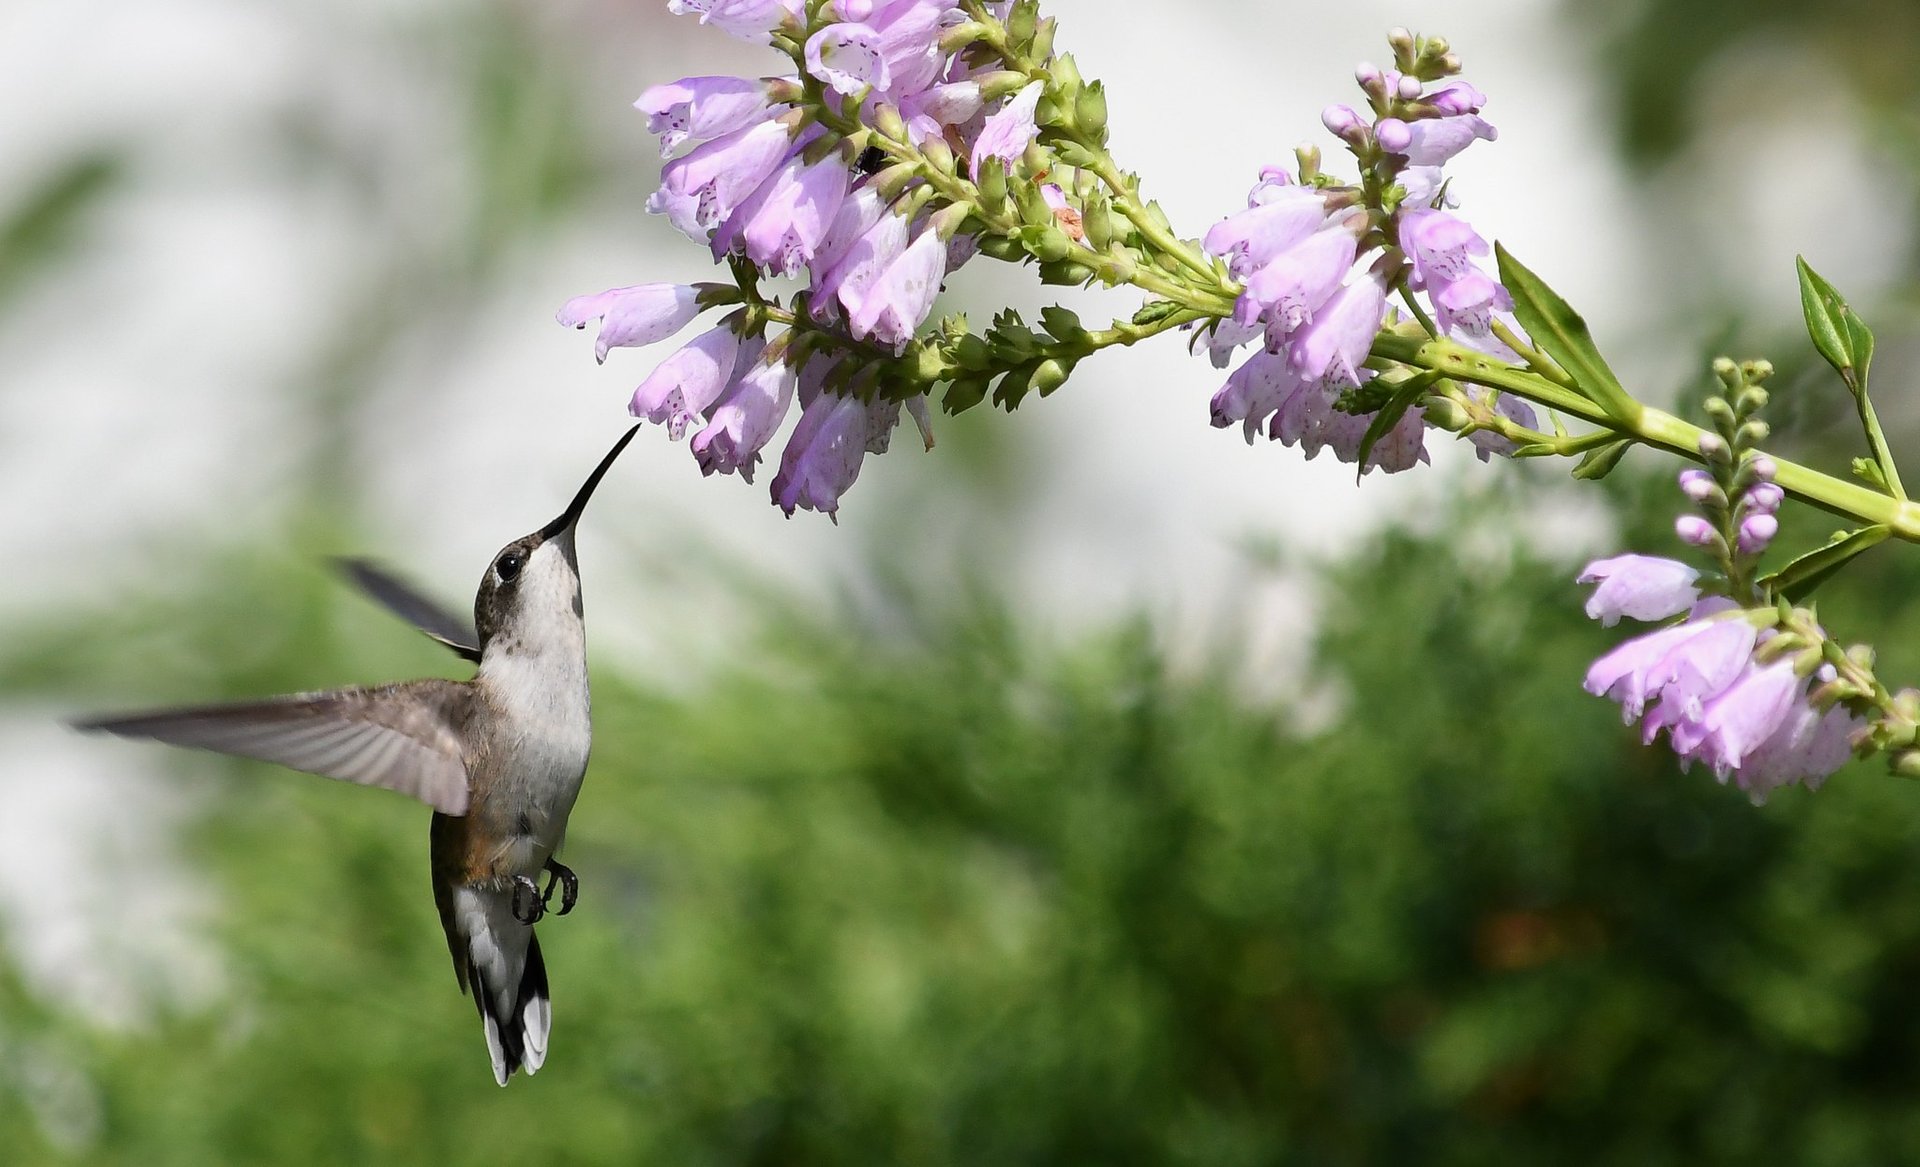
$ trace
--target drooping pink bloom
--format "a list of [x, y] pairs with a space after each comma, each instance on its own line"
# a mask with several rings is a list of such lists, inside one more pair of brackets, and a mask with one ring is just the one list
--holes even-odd
[[767, 43], [772, 31], [790, 18], [798, 19], [802, 14], [801, 0], [668, 0], [668, 12], [677, 15], [697, 15], [703, 24], [709, 23], [737, 38], [756, 43]]
[[836, 515], [840, 497], [857, 478], [866, 450], [867, 409], [858, 399], [821, 392], [805, 406], [782, 454], [781, 466], [770, 487], [773, 500], [789, 517], [799, 508]]
[[935, 85], [900, 98], [899, 109], [915, 144], [924, 144], [930, 140], [943, 138], [946, 127], [963, 126], [980, 115], [984, 105], [979, 83], [972, 78]]
[[789, 411], [797, 376], [781, 354], [768, 350], [730, 383], [724, 396], [713, 406], [708, 424], [689, 443], [704, 475], [736, 472], [750, 484], [763, 447], [770, 440]]
[[669, 196], [693, 200], [693, 219], [700, 229], [709, 230], [719, 226], [787, 157], [793, 145], [787, 127], [779, 121], [770, 119], [716, 138], [667, 163], [662, 172], [662, 187], [647, 203], [649, 213], [669, 213]]
[[1687, 610], [1699, 599], [1698, 570], [1672, 559], [1632, 554], [1622, 555], [1590, 562], [1577, 578], [1577, 582], [1599, 584], [1586, 603], [1586, 614], [1611, 628], [1623, 615], [1642, 621], [1663, 620]]
[[1251, 444], [1273, 414], [1299, 389], [1301, 382], [1284, 354], [1261, 349], [1254, 352], [1231, 374], [1211, 401], [1211, 418], [1213, 427], [1224, 428], [1236, 422], [1241, 422], [1246, 441]]
[[648, 88], [633, 105], [649, 116], [648, 130], [659, 137], [661, 158], [666, 158], [685, 141], [702, 141], [744, 128], [769, 117], [771, 110], [764, 83], [735, 76], [695, 76]]
[[930, 311], [946, 269], [947, 248], [935, 230], [926, 226], [907, 248], [875, 278], [856, 303], [849, 302], [848, 325], [853, 335], [890, 346], [897, 352], [903, 349]]
[[749, 198], [714, 236], [712, 246], [718, 259], [738, 240], [750, 260], [761, 267], [785, 275], [793, 275], [810, 260], [831, 227], [848, 190], [850, 175], [840, 157], [831, 153], [809, 165], [797, 152]]
[[[1493, 456], [1512, 457], [1515, 443], [1493, 430], [1479, 429], [1471, 433], [1468, 440], [1476, 447], [1476, 455], [1481, 462], [1489, 462]], [[1492, 406], [1496, 413], [1528, 429], [1537, 429], [1538, 419], [1530, 403], [1509, 393], [1500, 393]], [[1474, 386], [1466, 386], [1467, 394], [1476, 401], [1484, 400], [1490, 391]]]
[[555, 314], [560, 324], [583, 329], [594, 318], [602, 319], [595, 343], [596, 361], [604, 362], [611, 347], [637, 347], [652, 344], [681, 330], [700, 310], [697, 300], [699, 287], [661, 282], [613, 289], [569, 299]]
[[1270, 263], [1286, 251], [1307, 239], [1327, 223], [1325, 199], [1309, 188], [1282, 185], [1266, 200], [1216, 223], [1206, 234], [1202, 244], [1210, 254], [1228, 259], [1230, 273], [1240, 280]]
[[879, 50], [888, 74], [888, 84], [877, 86], [897, 105], [908, 96], [925, 90], [938, 80], [947, 59], [937, 44], [948, 13], [954, 11], [953, 5], [937, 0], [889, 0], [875, 8], [864, 19], [879, 35]]
[[847, 247], [843, 256], [825, 274], [816, 277], [811, 302], [811, 311], [817, 319], [827, 319], [833, 314], [836, 303], [850, 313], [857, 309], [869, 289], [907, 248], [909, 225], [903, 216], [883, 211], [866, 230]]
[[1325, 301], [1313, 319], [1300, 328], [1289, 345], [1292, 362], [1303, 379], [1343, 387], [1357, 386], [1362, 379], [1361, 367], [1381, 326], [1385, 308], [1385, 282], [1377, 273], [1370, 271], [1344, 285]]
[[670, 438], [676, 442], [722, 393], [737, 369], [758, 354], [759, 341], [744, 341], [730, 324], [722, 324], [696, 338], [661, 362], [635, 390], [630, 406], [630, 414], [667, 427]]
[[1444, 333], [1456, 333], [1475, 338], [1491, 338], [1495, 312], [1511, 311], [1513, 304], [1510, 294], [1502, 286], [1480, 271], [1474, 270], [1432, 292], [1437, 322]]
[[886, 91], [893, 81], [883, 52], [880, 33], [865, 23], [843, 22], [820, 29], [809, 38], [805, 48], [807, 72], [836, 92], [849, 96], [859, 94], [870, 87], [877, 91]]
[[1243, 326], [1264, 321], [1270, 345], [1279, 343], [1307, 322], [1337, 289], [1356, 257], [1356, 238], [1350, 230], [1336, 226], [1319, 230], [1279, 254], [1246, 279], [1243, 292], [1236, 302], [1233, 320]]
[[1675, 712], [1695, 711], [1736, 678], [1748, 663], [1758, 634], [1752, 624], [1739, 616], [1708, 618], [1734, 609], [1730, 601], [1716, 597], [1697, 603], [1687, 621], [1628, 640], [1600, 658], [1589, 669], [1583, 685], [1588, 692], [1620, 702], [1625, 722], [1639, 720], [1650, 700], [1673, 701]]
[[1488, 244], [1468, 223], [1444, 211], [1423, 209], [1404, 210], [1399, 217], [1398, 242], [1412, 262], [1413, 272], [1409, 284], [1416, 290], [1432, 287], [1444, 287], [1476, 271], [1475, 258], [1489, 253]]
[[1407, 158], [1413, 167], [1442, 166], [1477, 140], [1496, 140], [1498, 130], [1478, 115], [1466, 114], [1459, 116], [1417, 120], [1408, 124], [1411, 140], [1405, 150], [1398, 152]]
[[972, 173], [978, 174], [986, 158], [1000, 158], [1010, 169], [1035, 139], [1038, 132], [1035, 116], [1038, 102], [1044, 89], [1043, 82], [1035, 81], [1023, 88], [988, 118], [974, 144], [971, 156]]

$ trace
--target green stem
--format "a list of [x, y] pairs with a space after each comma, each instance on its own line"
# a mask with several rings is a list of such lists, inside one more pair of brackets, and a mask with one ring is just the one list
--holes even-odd
[[[1452, 342], [1383, 334], [1374, 343], [1372, 356], [1420, 369], [1435, 369], [1454, 379], [1497, 388], [1578, 417], [1602, 428], [1701, 463], [1698, 445], [1706, 431], [1663, 411], [1643, 406], [1638, 417], [1626, 423], [1611, 417], [1597, 404], [1536, 374], [1510, 366]], [[1882, 524], [1903, 540], [1920, 543], [1920, 506], [1817, 471], [1769, 452], [1777, 467], [1776, 483], [1788, 493], [1829, 512], [1867, 525]]]

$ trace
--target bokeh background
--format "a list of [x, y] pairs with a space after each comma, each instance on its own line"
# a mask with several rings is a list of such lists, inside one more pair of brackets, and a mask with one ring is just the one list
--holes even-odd
[[[498, 545], [550, 518], [623, 425], [625, 397], [656, 354], [617, 352], [604, 368], [550, 314], [567, 295], [640, 280], [703, 278], [702, 253], [641, 212], [659, 165], [631, 100], [647, 84], [690, 73], [764, 70], [770, 58], [642, 2], [400, 0], [290, 6], [256, 0], [9, 0], [0, 15], [0, 871], [0, 1162], [1187, 1163], [1920, 1162], [1920, 790], [1863, 765], [1761, 808], [1640, 748], [1577, 678], [1616, 636], [1584, 621], [1570, 577], [1586, 554], [1670, 549], [1671, 467], [1636, 454], [1603, 488], [1573, 488], [1560, 467], [1484, 467], [1443, 446], [1432, 467], [1380, 482], [1206, 427], [1214, 372], [1172, 346], [1086, 364], [1068, 389], [1019, 413], [941, 419], [938, 450], [872, 459], [836, 525], [773, 511], [762, 487], [700, 479], [686, 451], [646, 432], [597, 497], [582, 536], [599, 736], [566, 856], [583, 880], [581, 910], [542, 929], [556, 996], [553, 1056], [540, 1076], [494, 1087], [471, 1004], [457, 997], [425, 883], [426, 811], [395, 797], [213, 757], [72, 736], [72, 713], [458, 671], [328, 573], [326, 555], [374, 553], [459, 605]], [[1920, 16], [1907, 0], [1386, 3], [1116, 5], [1060, 0], [1061, 44], [1110, 85], [1115, 147], [1190, 235], [1235, 206], [1260, 164], [1285, 157], [1397, 22], [1452, 38], [1503, 134], [1457, 165], [1463, 209], [1584, 309], [1629, 384], [1684, 404], [1712, 352], [1772, 355], [1781, 442], [1826, 467], [1855, 454], [1844, 399], [1797, 338], [1791, 256], [1804, 251], [1881, 329], [1876, 388], [1897, 449], [1913, 449]], [[1833, 589], [1829, 622], [1879, 645], [1890, 676], [1920, 675], [1920, 557], [1888, 548]], [[1041, 303], [1017, 274], [979, 261], [950, 287], [956, 307]], [[1132, 300], [1086, 295], [1075, 306], [1125, 315]]]

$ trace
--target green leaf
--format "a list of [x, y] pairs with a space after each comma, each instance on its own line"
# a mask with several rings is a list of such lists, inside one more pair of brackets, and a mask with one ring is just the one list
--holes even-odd
[[1901, 499], [1906, 497], [1892, 453], [1868, 394], [1868, 375], [1875, 344], [1872, 331], [1831, 284], [1812, 270], [1803, 257], [1796, 257], [1802, 304], [1810, 336], [1817, 351], [1834, 367], [1856, 400], [1857, 411], [1877, 469], [1877, 475], [1864, 474], [1856, 460], [1854, 473]]
[[1637, 422], [1643, 406], [1627, 393], [1599, 352], [1582, 317], [1536, 275], [1513, 258], [1501, 244], [1495, 246], [1502, 282], [1515, 301], [1515, 315], [1532, 339], [1571, 375], [1582, 393], [1618, 421]]
[[1851, 470], [1854, 476], [1883, 491], [1887, 489], [1887, 483], [1878, 464], [1872, 458], [1856, 457], [1851, 460]]
[[1796, 256], [1796, 267], [1804, 318], [1814, 346], [1824, 359], [1847, 379], [1855, 363], [1848, 331], [1841, 321], [1840, 315], [1845, 306], [1837, 291], [1811, 268], [1802, 256]]
[[1603, 445], [1589, 451], [1576, 466], [1572, 472], [1574, 478], [1582, 480], [1596, 480], [1606, 477], [1618, 464], [1624, 455], [1634, 444], [1632, 439], [1623, 438]]
[[1797, 604], [1853, 558], [1888, 538], [1891, 532], [1887, 525], [1874, 525], [1836, 536], [1829, 544], [1799, 557], [1781, 569], [1761, 579], [1759, 584], [1771, 593]]
[[1358, 474], [1364, 474], [1374, 445], [1398, 424], [1408, 409], [1425, 396], [1441, 375], [1436, 371], [1428, 371], [1417, 375], [1394, 387], [1391, 395], [1375, 414], [1361, 441], [1357, 458]]

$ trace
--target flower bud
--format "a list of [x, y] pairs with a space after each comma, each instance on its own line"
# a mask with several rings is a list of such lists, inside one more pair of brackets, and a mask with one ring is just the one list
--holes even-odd
[[1718, 493], [1718, 486], [1713, 476], [1706, 471], [1698, 468], [1687, 468], [1680, 472], [1678, 478], [1680, 488], [1689, 499], [1697, 503], [1703, 503]]
[[1777, 464], [1770, 458], [1764, 455], [1760, 455], [1749, 459], [1747, 463], [1748, 472], [1759, 482], [1772, 482], [1777, 474]]
[[1384, 151], [1397, 154], [1402, 153], [1412, 144], [1412, 132], [1405, 122], [1396, 118], [1386, 118], [1380, 120], [1375, 127], [1376, 140]]
[[1750, 515], [1741, 522], [1737, 538], [1738, 550], [1743, 554], [1757, 554], [1767, 546], [1778, 532], [1778, 520], [1772, 514], [1759, 513]]
[[1783, 489], [1771, 482], [1760, 482], [1748, 490], [1745, 495], [1746, 507], [1753, 513], [1770, 515], [1776, 511], [1784, 500], [1785, 495]]
[[1710, 546], [1717, 537], [1714, 527], [1705, 519], [1696, 515], [1684, 515], [1677, 520], [1675, 526], [1676, 535], [1684, 542], [1700, 547]]

